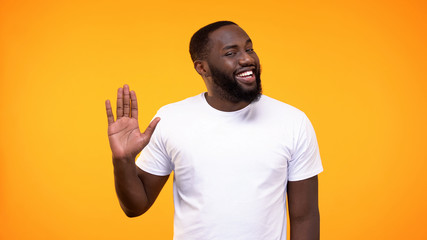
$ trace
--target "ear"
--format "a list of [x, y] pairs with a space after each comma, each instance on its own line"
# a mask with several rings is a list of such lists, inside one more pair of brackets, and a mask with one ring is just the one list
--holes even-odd
[[202, 60], [195, 60], [194, 63], [194, 67], [195, 69], [203, 78], [211, 76], [210, 75], [209, 67], [206, 61]]

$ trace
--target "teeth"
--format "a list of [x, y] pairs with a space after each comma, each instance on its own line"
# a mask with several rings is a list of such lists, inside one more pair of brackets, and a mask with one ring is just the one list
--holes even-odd
[[252, 71], [250, 70], [248, 71], [246, 71], [237, 75], [237, 76], [242, 77], [243, 77], [247, 76], [252, 75]]

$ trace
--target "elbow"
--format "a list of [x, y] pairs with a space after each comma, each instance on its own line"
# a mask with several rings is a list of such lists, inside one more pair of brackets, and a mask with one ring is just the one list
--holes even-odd
[[130, 213], [126, 213], [125, 211], [126, 216], [129, 218], [134, 218], [139, 216], [141, 215]]
[[126, 216], [130, 218], [134, 218], [143, 215], [148, 209], [149, 208], [145, 208], [131, 209], [126, 207], [122, 204], [120, 204], [122, 209]]
[[134, 218], [142, 215], [148, 210], [135, 210], [137, 211], [133, 210], [134, 211], [127, 209], [128, 210], [123, 209], [124, 212], [128, 218]]
[[134, 212], [124, 211], [124, 212], [128, 218], [134, 218], [139, 216], [143, 214], [144, 213], [140, 213]]

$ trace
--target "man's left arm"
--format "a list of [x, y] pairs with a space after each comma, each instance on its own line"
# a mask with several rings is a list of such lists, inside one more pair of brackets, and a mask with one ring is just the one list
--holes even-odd
[[290, 240], [318, 240], [320, 237], [320, 219], [318, 203], [318, 177], [316, 176], [304, 180], [296, 181], [288, 181], [287, 189], [289, 213], [290, 225]]

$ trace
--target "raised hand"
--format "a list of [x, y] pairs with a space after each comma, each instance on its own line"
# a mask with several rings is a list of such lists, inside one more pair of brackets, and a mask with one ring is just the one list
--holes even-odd
[[149, 125], [143, 133], [140, 132], [138, 121], [138, 111], [136, 95], [134, 91], [129, 91], [129, 86], [125, 84], [123, 88], [119, 88], [117, 94], [117, 112], [116, 110], [117, 119], [115, 122], [109, 99], [105, 101], [108, 121], [108, 134], [111, 151], [112, 149], [113, 160], [130, 160], [134, 161], [138, 153], [148, 144], [151, 137], [157, 124], [160, 120], [160, 118], [155, 118]]

